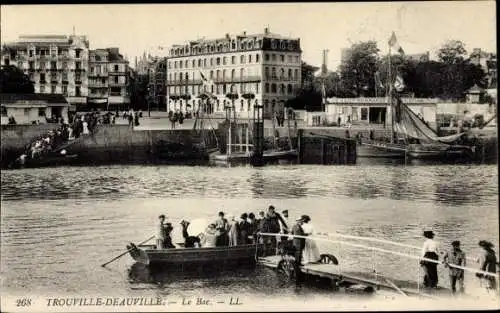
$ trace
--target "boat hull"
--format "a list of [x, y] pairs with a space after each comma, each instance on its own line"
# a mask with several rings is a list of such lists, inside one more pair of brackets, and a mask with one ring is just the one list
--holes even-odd
[[398, 146], [392, 145], [385, 143], [362, 143], [357, 145], [357, 158], [390, 158], [392, 159], [397, 158], [405, 158], [405, 149]]
[[136, 246], [132, 244], [127, 247], [131, 256], [135, 261], [149, 266], [153, 268], [172, 269], [177, 269], [185, 267], [189, 268], [203, 266], [214, 266], [222, 268], [237, 265], [256, 265], [256, 257], [264, 251], [264, 245], [260, 244], [251, 244], [231, 246], [204, 248], [183, 248], [163, 249], [159, 250], [154, 248], [154, 246]]
[[[238, 161], [243, 162], [248, 161], [249, 163], [252, 159], [252, 154], [248, 153], [233, 153], [228, 155], [226, 154], [221, 154], [217, 152], [210, 155], [211, 159], [218, 162], [225, 162]], [[296, 158], [298, 156], [298, 152], [295, 150], [288, 150], [284, 151], [272, 151], [264, 152], [262, 158], [264, 162], [282, 159]]]

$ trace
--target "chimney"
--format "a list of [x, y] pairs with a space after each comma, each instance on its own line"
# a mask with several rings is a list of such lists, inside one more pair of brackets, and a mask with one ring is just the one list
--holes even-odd
[[225, 39], [230, 39], [230, 37], [229, 33], [226, 33], [225, 37], [227, 38]]
[[246, 31], [243, 31], [243, 36], [246, 36]]
[[267, 34], [269, 33], [269, 29], [267, 26], [264, 30], [264, 33]]

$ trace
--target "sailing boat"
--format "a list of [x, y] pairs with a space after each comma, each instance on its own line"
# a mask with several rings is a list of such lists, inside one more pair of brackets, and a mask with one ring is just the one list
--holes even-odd
[[459, 157], [473, 158], [476, 147], [466, 145], [456, 144], [466, 135], [465, 131], [451, 136], [439, 137], [435, 131], [431, 128], [403, 102], [400, 95], [405, 87], [402, 76], [398, 73], [393, 81], [392, 77], [391, 60], [391, 47], [402, 54], [403, 49], [399, 46], [394, 32], [389, 41], [389, 52], [388, 56], [389, 64], [388, 72], [389, 82], [388, 95], [391, 118], [390, 117], [391, 134], [391, 138], [390, 142], [384, 142], [373, 140], [362, 140], [358, 152], [358, 157], [406, 158], [421, 159], [447, 159]]

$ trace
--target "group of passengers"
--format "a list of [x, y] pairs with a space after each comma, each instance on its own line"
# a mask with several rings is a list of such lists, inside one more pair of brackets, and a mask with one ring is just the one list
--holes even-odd
[[19, 157], [17, 161], [21, 164], [25, 163], [27, 159], [36, 159], [42, 157], [47, 154], [67, 140], [69, 135], [69, 128], [67, 124], [64, 124], [56, 129], [48, 131], [47, 133], [40, 136], [34, 139], [26, 148], [25, 152]]
[[[207, 226], [203, 233], [195, 234], [189, 234], [188, 229], [190, 222], [184, 220], [180, 222], [184, 240], [184, 247], [209, 247], [232, 246], [246, 244], [254, 244], [257, 240], [257, 236], [258, 232], [267, 233], [285, 234], [288, 233], [288, 211], [284, 210], [282, 215], [276, 212], [274, 206], [269, 206], [267, 213], [261, 211], [258, 218], [252, 213], [244, 213], [238, 218], [234, 216], [226, 217], [224, 212], [219, 212], [217, 220]], [[172, 248], [176, 248], [172, 243], [171, 233], [174, 229], [171, 223], [165, 222], [165, 216], [160, 214], [159, 218], [160, 222], [157, 237], [157, 249]], [[270, 236], [265, 240], [261, 238], [259, 243], [276, 243], [276, 236]]]

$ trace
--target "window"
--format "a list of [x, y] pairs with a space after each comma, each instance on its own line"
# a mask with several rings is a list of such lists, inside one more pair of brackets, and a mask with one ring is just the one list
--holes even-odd
[[77, 96], [81, 96], [81, 88], [80, 86], [76, 86], [75, 89], [75, 95]]
[[214, 60], [212, 57], [210, 60], [210, 66], [213, 66], [214, 64]]
[[293, 62], [293, 56], [289, 55], [288, 58], [288, 62], [291, 63]]
[[78, 49], [76, 49], [75, 52], [75, 56], [76, 58], [80, 58], [80, 52], [82, 52]]
[[215, 89], [214, 85], [211, 85], [211, 93], [214, 93], [214, 89]]
[[188, 60], [185, 60], [185, 68], [188, 68]]
[[178, 66], [178, 61], [175, 61], [174, 64], [174, 68], [177, 68]]
[[241, 106], [240, 111], [243, 112], [244, 110], [244, 100], [241, 100], [240, 103]]
[[212, 71], [210, 71], [210, 77], [209, 75], [210, 79], [212, 79], [214, 78], [214, 72]]
[[290, 84], [287, 85], [287, 90], [288, 94], [292, 94], [292, 85]]
[[277, 68], [273, 67], [271, 73], [271, 75], [272, 79], [276, 79], [277, 75], [276, 73], [276, 69]]
[[265, 83], [264, 93], [265, 91], [265, 93], [269, 93], [269, 83]]
[[368, 108], [364, 107], [362, 108], [361, 109], [361, 120], [364, 121], [368, 120]]
[[32, 110], [28, 108], [24, 108], [24, 115], [30, 116], [29, 115], [30, 111]]
[[285, 76], [285, 70], [282, 68], [281, 67], [280, 74], [280, 79], [283, 79]]
[[220, 77], [220, 70], [216, 70], [216, 79], [219, 79]]
[[264, 75], [267, 80], [269, 77], [269, 68], [267, 67], [265, 67], [264, 71]]
[[195, 68], [196, 66], [196, 61], [194, 60], [192, 60], [192, 67]]
[[119, 80], [119, 77], [118, 76], [114, 76], [114, 83], [117, 84], [118, 84]]
[[281, 94], [285, 94], [285, 86], [286, 85], [282, 84], [280, 86], [280, 92]]
[[235, 77], [235, 69], [232, 69], [231, 74], [231, 79], [233, 80]]
[[172, 68], [172, 62], [169, 61], [168, 63], [168, 67], [169, 69]]
[[276, 54], [272, 54], [272, 61], [276, 61]]
[[183, 67], [183, 62], [181, 61], [179, 61], [179, 68], [182, 69]]
[[118, 72], [119, 70], [119, 65], [114, 65], [114, 72]]
[[276, 101], [274, 98], [272, 101], [272, 111], [274, 112], [276, 105]]
[[68, 91], [68, 89], [67, 85], [63, 85], [62, 87], [62, 91], [63, 95], [67, 95]]
[[264, 102], [264, 108], [267, 112], [268, 110], [269, 104], [269, 100], [267, 99], [265, 99]]
[[57, 69], [57, 62], [53, 61], [51, 63], [51, 69]]
[[34, 62], [33, 61], [29, 61], [29, 69], [34, 69]]
[[226, 94], [227, 90], [227, 85], [225, 84], [223, 84], [223, 94]]
[[227, 65], [227, 57], [223, 57], [223, 65]]
[[255, 57], [255, 62], [258, 63], [259, 63], [260, 59], [259, 58], [259, 54], [256, 54]]
[[56, 86], [51, 86], [51, 93], [54, 94], [56, 93]]
[[244, 70], [242, 67], [240, 70], [240, 79], [242, 79], [244, 75]]
[[295, 69], [294, 72], [294, 77], [297, 82], [299, 79], [299, 74], [298, 69]]
[[251, 63], [252, 61], [252, 55], [249, 55], [248, 58], [248, 63]]
[[294, 78], [292, 76], [293, 72], [292, 74], [292, 69], [288, 69], [288, 79], [292, 80], [290, 79]]
[[285, 62], [285, 56], [284, 55], [280, 55], [281, 62]]
[[225, 81], [226, 77], [226, 72], [225, 68], [222, 72], [222, 77]]
[[271, 93], [276, 93], [277, 91], [277, 86], [274, 82], [272, 85], [271, 83]]
[[8, 114], [7, 115], [7, 110], [5, 106], [1, 106], [1, 116], [7, 116]]
[[221, 94], [221, 86], [219, 83], [217, 86], [217, 94]]
[[40, 75], [40, 83], [45, 83], [45, 75], [46, 74], [42, 73]]
[[78, 72], [76, 75], [75, 73], [75, 81], [77, 82], [81, 82], [81, 76]]
[[174, 73], [174, 81], [177, 81], [178, 77], [178, 75], [177, 77], [178, 73]]
[[106, 79], [104, 78], [101, 79], [101, 84], [105, 85], [104, 84], [106, 83]]
[[33, 53], [34, 51], [33, 50], [29, 50], [29, 57], [33, 57]]
[[245, 55], [241, 55], [240, 58], [240, 63], [243, 64], [245, 63]]
[[45, 86], [41, 85], [40, 88], [40, 93], [44, 93], [45, 91]]
[[299, 61], [299, 57], [297, 56], [295, 56], [295, 62], [298, 63]]

